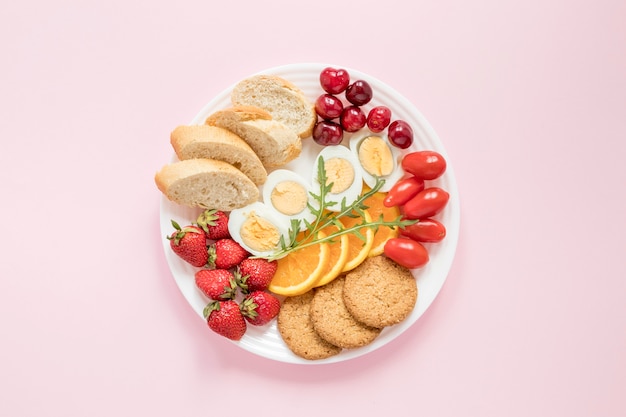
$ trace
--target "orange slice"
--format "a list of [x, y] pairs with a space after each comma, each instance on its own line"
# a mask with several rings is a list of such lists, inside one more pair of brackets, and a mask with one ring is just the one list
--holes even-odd
[[[329, 243], [317, 243], [294, 251], [284, 257], [277, 260], [277, 269], [271, 282], [268, 289], [275, 294], [287, 296], [293, 296], [303, 294], [312, 288], [317, 283], [324, 272], [329, 260]], [[298, 241], [304, 238], [302, 231], [298, 236]], [[319, 232], [318, 238], [326, 237], [323, 232]]]
[[[330, 253], [328, 262], [320, 279], [314, 286], [317, 287], [327, 284], [336, 278], [343, 270], [345, 264], [348, 259], [350, 245], [349, 241], [349, 237], [346, 233], [332, 240], [332, 242], [328, 242]], [[332, 225], [321, 230], [327, 235], [330, 235], [338, 230], [338, 226]]]
[[[365, 200], [364, 203], [368, 208], [366, 211], [370, 214], [372, 221], [376, 221], [382, 214], [384, 221], [395, 221], [401, 214], [399, 209], [397, 206], [389, 207], [384, 206], [383, 201], [387, 193], [377, 192]], [[390, 239], [398, 236], [398, 232], [397, 228], [383, 227], [377, 229], [374, 234], [374, 240], [368, 256], [371, 257], [381, 255], [383, 252], [385, 243]]]
[[[346, 272], [355, 268], [363, 262], [367, 257], [372, 247], [374, 239], [374, 229], [372, 228], [365, 227], [360, 229], [360, 233], [365, 237], [365, 242], [354, 233], [347, 233], [349, 243], [348, 258], [341, 272]], [[346, 216], [340, 218], [341, 223], [343, 224], [344, 228], [349, 228], [363, 222], [365, 220], [367, 222], [371, 222], [371, 215], [365, 210], [363, 218], [359, 216], [354, 218]]]

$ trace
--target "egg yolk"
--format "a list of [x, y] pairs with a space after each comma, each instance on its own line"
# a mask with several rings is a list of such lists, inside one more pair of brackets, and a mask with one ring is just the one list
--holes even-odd
[[371, 136], [364, 139], [359, 146], [358, 152], [359, 160], [362, 166], [370, 175], [379, 176], [386, 176], [392, 173], [394, 166], [391, 150], [385, 141], [381, 138], [377, 136]]
[[240, 233], [242, 241], [250, 248], [256, 251], [265, 251], [273, 249], [278, 246], [280, 239], [280, 235], [278, 229], [269, 221], [259, 216], [252, 211], [240, 228]]
[[336, 194], [343, 192], [349, 188], [354, 181], [355, 174], [352, 164], [347, 160], [343, 158], [330, 158], [325, 161], [325, 168], [327, 179], [327, 185], [333, 183], [330, 192]]
[[280, 212], [286, 215], [294, 215], [303, 211], [307, 204], [307, 191], [302, 185], [294, 181], [284, 181], [277, 184], [272, 191], [270, 197], [273, 207]]

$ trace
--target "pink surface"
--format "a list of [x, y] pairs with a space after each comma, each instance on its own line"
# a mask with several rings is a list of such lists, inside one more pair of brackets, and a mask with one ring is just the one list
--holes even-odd
[[[625, 208], [626, 158], [626, 3], [618, 1], [480, 1], [404, 2], [341, 4], [320, 1], [298, 11], [291, 2], [178, 2], [176, 8], [153, 2], [4, 2], [0, 7], [0, 118], [3, 239], [1, 255], [0, 347], [0, 416], [203, 415], [265, 405], [259, 415], [293, 412], [300, 416], [378, 414], [393, 408], [423, 416], [622, 416], [626, 414]], [[166, 266], [159, 229], [159, 195], [152, 176], [170, 158], [169, 131], [188, 121], [216, 94], [248, 74], [279, 65], [300, 62], [330, 62], [367, 72], [402, 92], [427, 118], [448, 150], [461, 193], [461, 231], [457, 255], [447, 281], [433, 305], [412, 328], [390, 344], [366, 356], [342, 363], [322, 366], [289, 365], [260, 358], [211, 333], [183, 298]]]

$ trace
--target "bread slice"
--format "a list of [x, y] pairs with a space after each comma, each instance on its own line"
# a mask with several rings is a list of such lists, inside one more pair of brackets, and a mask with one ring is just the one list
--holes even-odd
[[257, 75], [245, 79], [236, 84], [231, 94], [231, 101], [234, 106], [248, 105], [262, 108], [271, 114], [273, 119], [282, 122], [294, 131], [302, 139], [309, 137], [317, 120], [314, 104], [308, 100], [300, 89], [290, 82], [280, 77], [271, 75]]
[[241, 138], [252, 148], [267, 169], [281, 167], [299, 156], [302, 149], [302, 143], [300, 137], [283, 123], [272, 119], [270, 114], [259, 108], [248, 106], [237, 106], [212, 113], [206, 120], [206, 124], [227, 129]]
[[171, 163], [163, 167], [155, 176], [155, 181], [158, 188], [168, 199], [178, 204], [190, 207], [210, 208], [219, 210], [228, 211], [245, 206], [259, 200], [259, 189], [246, 175], [228, 163], [222, 161], [209, 159], [190, 159]]
[[229, 163], [249, 177], [257, 185], [263, 184], [267, 178], [267, 172], [259, 158], [249, 145], [237, 135], [223, 128], [206, 125], [184, 125], [176, 127], [170, 136], [170, 142], [177, 156], [181, 160], [204, 158], [209, 159], [216, 159]]

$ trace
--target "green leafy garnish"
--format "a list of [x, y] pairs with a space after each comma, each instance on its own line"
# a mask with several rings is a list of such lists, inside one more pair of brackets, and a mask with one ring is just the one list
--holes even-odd
[[[364, 203], [367, 199], [378, 192], [385, 183], [384, 179], [378, 177], [374, 186], [351, 204], [347, 205], [345, 197], [341, 202], [340, 209], [336, 211], [329, 211], [329, 208], [336, 206], [336, 202], [327, 201], [326, 197], [332, 188], [332, 183], [327, 183], [328, 179], [326, 173], [323, 157], [319, 157], [317, 165], [317, 174], [319, 185], [319, 194], [311, 192], [311, 195], [317, 204], [315, 206], [309, 203], [308, 208], [315, 216], [315, 220], [311, 222], [298, 219], [292, 219], [288, 239], [281, 237], [279, 250], [266, 257], [269, 260], [279, 259], [294, 251], [316, 244], [326, 242], [335, 242], [339, 236], [349, 233], [354, 234], [365, 242], [366, 238], [361, 229], [372, 228], [376, 231], [381, 227], [403, 228], [414, 223], [418, 220], [406, 220], [399, 216], [391, 221], [384, 220], [382, 214], [378, 219], [365, 220], [365, 212], [369, 207]], [[345, 228], [339, 219], [346, 217], [361, 218], [361, 221], [350, 227]], [[335, 225], [338, 230], [319, 239], [318, 232], [331, 225]], [[304, 221], [304, 229], [303, 236], [298, 240], [302, 223]]]

